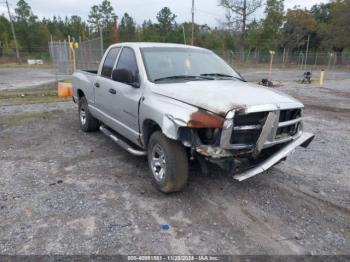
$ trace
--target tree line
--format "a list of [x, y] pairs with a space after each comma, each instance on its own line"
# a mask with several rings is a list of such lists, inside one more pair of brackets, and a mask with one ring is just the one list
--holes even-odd
[[[328, 3], [315, 5], [309, 9], [305, 9], [298, 7], [286, 10], [284, 8], [284, 0], [228, 0], [218, 0], [218, 3], [226, 12], [219, 26], [211, 27], [205, 24], [195, 24], [195, 35], [194, 44], [200, 46], [215, 50], [251, 51], [286, 50], [290, 52], [304, 50], [308, 44], [311, 50], [334, 51], [340, 53], [350, 48], [350, 0], [332, 0]], [[100, 4], [92, 6], [87, 21], [76, 15], [62, 18], [58, 16], [39, 19], [25, 0], [18, 0], [13, 16], [15, 30], [20, 50], [28, 53], [47, 50], [49, 39], [60, 40], [67, 39], [68, 34], [76, 39], [86, 40], [99, 36], [99, 31], [102, 29], [105, 47], [113, 42], [113, 32], [115, 11], [109, 0], [103, 0]], [[190, 43], [191, 31], [192, 24], [187, 22], [179, 24], [176, 20], [177, 16], [168, 7], [164, 7], [157, 13], [155, 22], [146, 19], [140, 26], [135, 21], [127, 12], [119, 20], [119, 38], [121, 42], [132, 41]], [[0, 16], [0, 55], [5, 50], [13, 50], [15, 46], [11, 31], [10, 22], [4, 14]], [[254, 19], [256, 11], [265, 6], [264, 16], [261, 20]]]

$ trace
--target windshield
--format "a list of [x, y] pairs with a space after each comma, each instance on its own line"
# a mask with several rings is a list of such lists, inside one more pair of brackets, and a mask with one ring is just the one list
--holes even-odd
[[222, 79], [230, 79], [234, 78], [241, 79], [238, 73], [237, 73], [219, 57], [209, 50], [191, 48], [155, 47], [151, 47], [149, 48], [142, 48], [141, 50], [148, 78], [151, 82], [168, 81], [190, 81]]

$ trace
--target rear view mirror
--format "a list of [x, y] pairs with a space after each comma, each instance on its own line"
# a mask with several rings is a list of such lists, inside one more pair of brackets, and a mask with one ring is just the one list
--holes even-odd
[[140, 87], [139, 81], [133, 76], [132, 72], [126, 69], [114, 69], [112, 73], [112, 80], [130, 85], [136, 88]]

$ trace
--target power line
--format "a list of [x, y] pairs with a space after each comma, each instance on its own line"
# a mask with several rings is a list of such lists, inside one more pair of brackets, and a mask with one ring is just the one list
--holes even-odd
[[200, 9], [196, 8], [195, 10], [202, 13], [210, 15], [215, 18], [217, 19], [221, 19], [222, 17], [222, 15], [216, 14], [215, 13]]

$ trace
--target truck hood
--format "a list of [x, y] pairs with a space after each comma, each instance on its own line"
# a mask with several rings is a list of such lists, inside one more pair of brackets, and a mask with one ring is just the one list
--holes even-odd
[[285, 107], [294, 108], [303, 107], [303, 104], [297, 100], [281, 92], [258, 85], [237, 80], [211, 80], [209, 81], [193, 81], [177, 83], [157, 84], [152, 87], [152, 91], [157, 94], [178, 100], [183, 102], [212, 112], [221, 115], [225, 115], [229, 110], [240, 108], [246, 108], [253, 106], [271, 104], [276, 105], [279, 107]]

